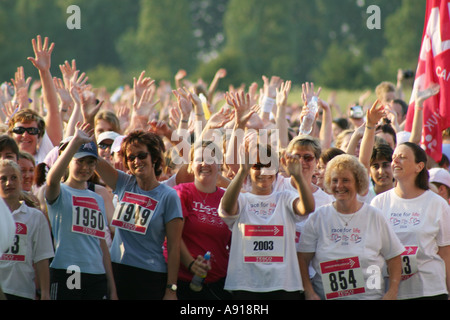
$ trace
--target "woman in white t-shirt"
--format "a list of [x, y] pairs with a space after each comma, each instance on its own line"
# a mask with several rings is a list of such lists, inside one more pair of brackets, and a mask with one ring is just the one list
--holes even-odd
[[[300, 256], [299, 261], [306, 299], [396, 299], [396, 289], [400, 280], [401, 268], [400, 254], [404, 251], [402, 244], [387, 223], [379, 210], [362, 201], [358, 200], [357, 195], [363, 193], [367, 188], [369, 183], [366, 169], [355, 156], [344, 154], [335, 157], [327, 165], [325, 176], [325, 185], [328, 191], [333, 194], [335, 201], [330, 204], [321, 207], [310, 215], [304, 226], [299, 245]], [[382, 270], [387, 267], [392, 284], [389, 291], [385, 292]], [[311, 281], [308, 270], [310, 262], [316, 273]]]
[[448, 291], [450, 287], [450, 209], [446, 201], [429, 189], [429, 175], [426, 168], [427, 156], [424, 150], [415, 143], [406, 142], [397, 146], [393, 154], [391, 166], [396, 183], [395, 187], [379, 195], [372, 200], [371, 204], [381, 210], [403, 244], [406, 250], [402, 255], [402, 280], [399, 287], [398, 299], [448, 299]]
[[[299, 217], [311, 213], [314, 209], [314, 199], [307, 182], [302, 173], [302, 167], [298, 157], [286, 157], [286, 169], [296, 183], [297, 193], [289, 191], [273, 192], [273, 183], [276, 178], [279, 160], [272, 154], [270, 147], [265, 148], [261, 145], [251, 150], [259, 150], [259, 154], [267, 155], [270, 160], [267, 164], [261, 163], [261, 156], [251, 158], [257, 160], [255, 164], [250, 164], [248, 146], [240, 159], [245, 159], [237, 173], [224, 194], [219, 207], [219, 214], [225, 221], [232, 231], [231, 247], [225, 289], [231, 291], [235, 300], [250, 299], [302, 299], [301, 292], [303, 288], [301, 281], [295, 246], [295, 227]], [[251, 191], [244, 193], [240, 192], [247, 175], [251, 178]]]

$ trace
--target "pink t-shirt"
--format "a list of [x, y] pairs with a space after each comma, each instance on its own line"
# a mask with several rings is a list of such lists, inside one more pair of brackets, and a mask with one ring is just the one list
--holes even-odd
[[[215, 282], [226, 276], [229, 254], [231, 235], [231, 231], [222, 219], [218, 214], [218, 209], [220, 201], [225, 191], [218, 187], [214, 193], [204, 193], [198, 190], [193, 183], [184, 183], [174, 187], [180, 197], [184, 220], [184, 226], [182, 238], [193, 257], [195, 258], [199, 255], [204, 255], [207, 251], [211, 251], [211, 268], [205, 280], [205, 283]], [[194, 275], [181, 264], [179, 272], [179, 279], [183, 281], [190, 281]]]

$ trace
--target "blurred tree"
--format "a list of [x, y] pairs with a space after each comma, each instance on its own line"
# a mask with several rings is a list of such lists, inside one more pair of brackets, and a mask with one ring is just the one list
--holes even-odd
[[129, 31], [124, 34], [118, 42], [117, 49], [120, 54], [125, 67], [135, 75], [142, 70], [146, 70], [148, 75], [155, 79], [172, 80], [176, 72], [180, 69], [184, 69], [188, 72], [195, 70], [196, 64], [195, 53], [196, 47], [190, 15], [188, 0], [167, 0], [163, 1], [155, 0], [142, 0], [140, 3], [140, 10], [137, 28]]

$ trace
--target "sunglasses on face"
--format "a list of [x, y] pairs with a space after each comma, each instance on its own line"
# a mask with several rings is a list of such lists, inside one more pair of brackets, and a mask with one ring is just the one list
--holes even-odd
[[107, 149], [107, 148], [112, 146], [112, 144], [100, 143], [98, 145], [99, 148], [104, 150]]
[[303, 158], [304, 161], [308, 163], [313, 161], [315, 158], [315, 156], [307, 154], [303, 155], [297, 155], [299, 159]]
[[35, 127], [27, 127], [29, 128], [21, 127], [14, 127], [12, 130], [13, 133], [21, 135], [22, 134], [26, 131], [28, 134], [33, 135], [37, 135], [39, 133], [39, 129]]
[[147, 152], [142, 152], [136, 155], [129, 155], [127, 158], [128, 161], [133, 162], [137, 157], [139, 160], [143, 160], [146, 159], [149, 153]]

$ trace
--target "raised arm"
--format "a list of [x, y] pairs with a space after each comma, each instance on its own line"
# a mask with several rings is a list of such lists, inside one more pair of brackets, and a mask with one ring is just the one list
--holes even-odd
[[74, 136], [70, 141], [66, 148], [58, 158], [54, 164], [49, 171], [46, 179], [47, 183], [47, 187], [45, 191], [45, 197], [47, 201], [51, 203], [57, 199], [60, 193], [60, 186], [61, 180], [69, 166], [71, 160], [73, 156], [79, 149], [82, 144], [91, 142], [93, 138], [93, 131], [88, 124], [83, 124], [77, 123], [76, 130]]
[[315, 210], [315, 201], [312, 193], [309, 184], [304, 177], [302, 171], [302, 165], [300, 160], [298, 156], [285, 153], [282, 159], [282, 163], [284, 166], [287, 174], [292, 178], [295, 183], [296, 188], [298, 192], [299, 198], [296, 199], [293, 205], [293, 210], [296, 215], [307, 215]]
[[367, 111], [363, 137], [362, 138], [360, 147], [359, 158], [360, 162], [366, 167], [369, 172], [370, 169], [370, 160], [373, 152], [373, 148], [375, 139], [375, 129], [380, 119], [385, 118], [384, 106], [379, 103], [379, 100], [376, 100], [373, 104], [371, 108]]
[[431, 84], [427, 89], [421, 90], [420, 88], [416, 91], [415, 96], [415, 107], [412, 127], [411, 134], [409, 141], [416, 144], [420, 144], [421, 140], [422, 133], [423, 119], [423, 114], [424, 102], [429, 98], [437, 94], [440, 90], [440, 86], [437, 84]]
[[32, 62], [34, 66], [38, 69], [41, 81], [43, 92], [44, 105], [47, 110], [45, 121], [46, 123], [46, 131], [53, 145], [57, 146], [63, 138], [63, 122], [62, 122], [59, 110], [58, 99], [52, 76], [50, 71], [51, 63], [51, 55], [54, 48], [54, 42], [49, 45], [49, 41], [46, 36], [43, 43], [40, 35], [38, 35], [36, 39], [32, 39], [32, 46], [36, 57], [28, 57], [28, 60]]
[[286, 109], [288, 96], [291, 89], [291, 81], [286, 81], [281, 84], [280, 88], [276, 88], [276, 103], [277, 107], [276, 120], [276, 128], [278, 129], [279, 137], [279, 145], [281, 149], [286, 148], [289, 142], [288, 133], [289, 122], [286, 119]]

